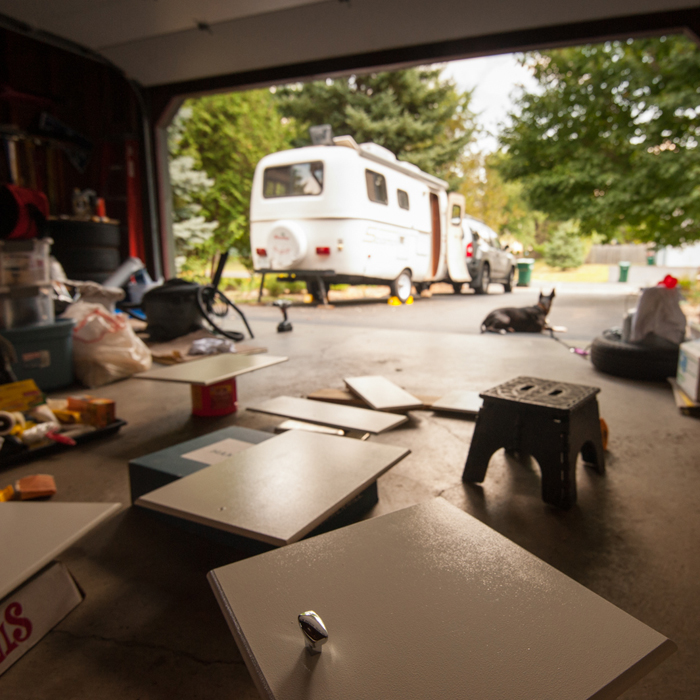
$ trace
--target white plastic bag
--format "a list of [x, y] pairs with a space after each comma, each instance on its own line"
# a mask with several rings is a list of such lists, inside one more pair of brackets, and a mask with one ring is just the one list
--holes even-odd
[[76, 323], [73, 332], [73, 358], [76, 377], [81, 383], [91, 388], [98, 387], [149, 369], [152, 363], [151, 353], [142, 340], [137, 337], [125, 317], [109, 313], [102, 305], [79, 301], [67, 308], [62, 316], [75, 319]]
[[678, 288], [653, 287], [644, 289], [638, 302], [632, 326], [631, 341], [636, 342], [649, 341], [655, 337], [659, 337], [677, 345], [684, 341], [686, 330], [686, 318], [679, 304], [681, 297]]

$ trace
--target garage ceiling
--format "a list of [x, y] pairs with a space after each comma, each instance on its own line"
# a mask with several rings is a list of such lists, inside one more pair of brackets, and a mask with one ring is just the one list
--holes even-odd
[[47, 33], [90, 49], [115, 64], [129, 76], [146, 86], [191, 82], [207, 78], [361, 55], [395, 51], [404, 48], [580, 23], [698, 8], [698, 3], [679, 0], [571, 0], [492, 0], [488, 2], [467, 0], [231, 0], [0, 0], [5, 27], [13, 28], [13, 21], [25, 24], [24, 31], [35, 32], [38, 39]]

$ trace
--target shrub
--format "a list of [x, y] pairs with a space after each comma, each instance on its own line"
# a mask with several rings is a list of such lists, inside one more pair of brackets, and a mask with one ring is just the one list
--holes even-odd
[[564, 270], [579, 267], [583, 264], [586, 252], [584, 242], [578, 233], [578, 225], [574, 222], [566, 222], [559, 225], [551, 234], [547, 242], [542, 246], [543, 256], [547, 265]]

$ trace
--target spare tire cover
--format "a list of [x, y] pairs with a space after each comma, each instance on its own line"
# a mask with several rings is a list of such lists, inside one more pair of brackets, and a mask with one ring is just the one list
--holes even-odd
[[291, 221], [278, 221], [268, 235], [267, 246], [268, 255], [272, 268], [277, 269], [291, 268], [301, 262], [306, 255], [308, 245], [307, 238], [300, 223]]

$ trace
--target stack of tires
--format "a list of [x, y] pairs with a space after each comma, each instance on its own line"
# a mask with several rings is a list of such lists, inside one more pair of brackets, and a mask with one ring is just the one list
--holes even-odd
[[63, 267], [68, 278], [74, 280], [91, 280], [102, 284], [121, 264], [121, 238], [119, 225], [115, 223], [61, 219], [49, 221], [49, 235], [53, 240], [52, 253]]

